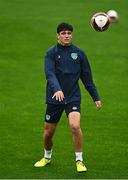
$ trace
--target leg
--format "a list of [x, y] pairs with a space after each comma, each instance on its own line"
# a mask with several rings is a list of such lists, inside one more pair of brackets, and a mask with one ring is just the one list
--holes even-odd
[[75, 147], [75, 152], [82, 152], [82, 137], [83, 139], [82, 131], [80, 127], [80, 113], [78, 112], [73, 111], [75, 112], [70, 112], [68, 116], [69, 120], [69, 124], [72, 132], [74, 145]]
[[63, 111], [63, 106], [58, 105], [54, 105], [48, 104], [47, 107], [45, 117], [44, 133], [43, 136], [44, 148], [45, 148], [44, 152], [44, 156], [41, 160], [36, 162], [34, 165], [36, 167], [43, 167], [50, 163], [51, 162], [52, 150], [53, 143], [52, 140], [54, 134], [58, 123], [60, 119], [61, 115]]
[[52, 150], [52, 144], [53, 146], [52, 138], [54, 134], [57, 124], [58, 123], [49, 123], [45, 122], [44, 135], [43, 134], [44, 144], [44, 148], [45, 148], [44, 152], [44, 156], [41, 160], [36, 162], [34, 165], [36, 167], [43, 167], [50, 163], [51, 162]]
[[82, 154], [82, 141], [83, 137], [81, 128], [80, 127], [80, 113], [78, 112], [70, 112], [68, 116], [69, 120], [69, 124], [72, 131], [74, 146], [75, 146], [76, 158], [76, 162], [77, 172], [86, 172], [87, 170], [86, 166], [84, 165], [82, 161], [83, 161]]
[[55, 132], [56, 126], [57, 128], [57, 123], [49, 123], [45, 122], [44, 133], [43, 138], [44, 144], [44, 148], [47, 150], [51, 150], [52, 149], [53, 141], [52, 143], [52, 138]]

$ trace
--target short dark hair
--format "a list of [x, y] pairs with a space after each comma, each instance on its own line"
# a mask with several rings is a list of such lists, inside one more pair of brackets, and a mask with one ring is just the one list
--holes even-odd
[[63, 31], [67, 30], [73, 32], [73, 26], [70, 24], [64, 22], [60, 23], [57, 27], [57, 33], [61, 33], [59, 32]]

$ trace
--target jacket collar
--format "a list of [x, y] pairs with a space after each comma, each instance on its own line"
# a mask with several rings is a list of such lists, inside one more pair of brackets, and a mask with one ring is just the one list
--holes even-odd
[[63, 49], [69, 49], [70, 48], [72, 44], [68, 46], [64, 46], [59, 43], [57, 43], [57, 47]]

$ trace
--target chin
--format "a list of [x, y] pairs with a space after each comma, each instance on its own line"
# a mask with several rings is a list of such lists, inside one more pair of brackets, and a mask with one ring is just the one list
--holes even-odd
[[64, 45], [67, 46], [71, 44], [71, 42], [64, 42]]

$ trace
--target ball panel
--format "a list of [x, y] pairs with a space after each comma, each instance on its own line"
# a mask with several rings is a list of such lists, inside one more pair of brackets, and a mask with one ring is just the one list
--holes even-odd
[[107, 17], [100, 15], [96, 17], [95, 20], [96, 24], [100, 27], [104, 27], [107, 22]]

